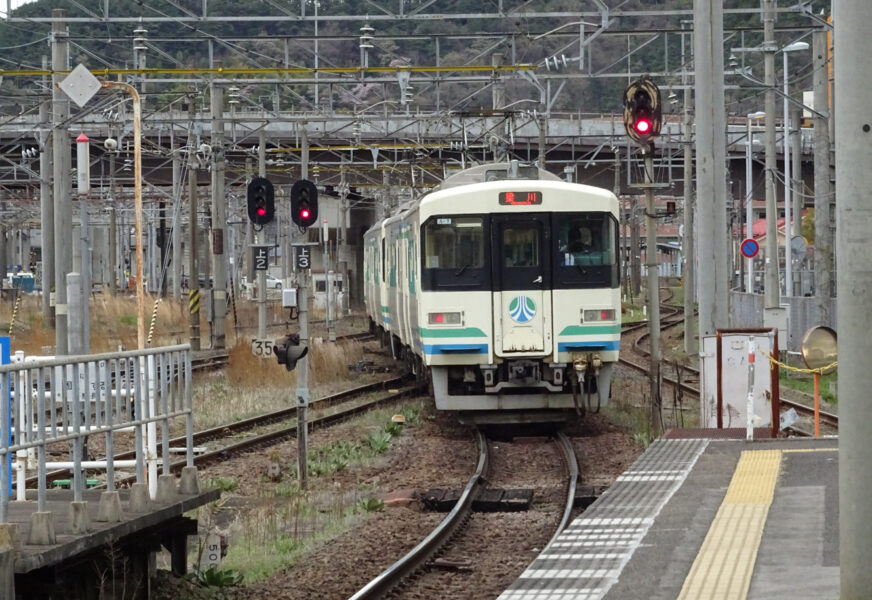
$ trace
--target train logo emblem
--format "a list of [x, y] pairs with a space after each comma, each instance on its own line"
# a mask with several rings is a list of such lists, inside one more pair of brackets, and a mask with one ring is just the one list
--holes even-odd
[[509, 316], [515, 321], [521, 323], [527, 323], [534, 317], [536, 310], [535, 304], [531, 298], [522, 295], [513, 299], [509, 305]]

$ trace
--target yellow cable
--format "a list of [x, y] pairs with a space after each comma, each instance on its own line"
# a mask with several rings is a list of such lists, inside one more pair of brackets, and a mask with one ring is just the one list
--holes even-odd
[[780, 367], [794, 372], [812, 374], [817, 373], [823, 375], [825, 371], [833, 369], [837, 367], [838, 361], [834, 362], [822, 367], [814, 369], [802, 368], [794, 367], [781, 362], [771, 355], [767, 355], [770, 362], [776, 364]]

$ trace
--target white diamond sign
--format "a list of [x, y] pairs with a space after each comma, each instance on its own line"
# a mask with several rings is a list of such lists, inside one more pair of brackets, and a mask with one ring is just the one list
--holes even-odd
[[84, 65], [80, 64], [74, 68], [70, 74], [59, 83], [59, 86], [63, 92], [81, 108], [101, 89], [101, 83]]

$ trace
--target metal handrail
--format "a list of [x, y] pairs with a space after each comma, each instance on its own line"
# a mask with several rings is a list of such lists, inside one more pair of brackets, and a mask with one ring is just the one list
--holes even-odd
[[[13, 487], [13, 470], [16, 474], [17, 500], [23, 500], [28, 461], [36, 454], [37, 484], [37, 511], [46, 512], [47, 473], [46, 446], [69, 441], [73, 467], [73, 502], [81, 502], [85, 484], [83, 465], [84, 444], [87, 437], [104, 435], [106, 457], [104, 461], [108, 490], [115, 490], [114, 461], [114, 433], [120, 430], [133, 428], [135, 435], [134, 446], [137, 483], [147, 483], [152, 498], [156, 495], [158, 466], [168, 475], [171, 462], [168, 439], [171, 420], [185, 416], [187, 465], [193, 466], [193, 424], [190, 345], [183, 345], [90, 355], [40, 358], [0, 366], [0, 513], [0, 523], [7, 523], [9, 495]], [[157, 424], [161, 429], [161, 457], [158, 459]], [[15, 469], [11, 463], [15, 455]]]

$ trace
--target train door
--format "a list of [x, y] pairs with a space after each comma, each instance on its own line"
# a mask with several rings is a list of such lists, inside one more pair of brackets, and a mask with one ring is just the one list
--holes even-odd
[[548, 224], [546, 215], [495, 215], [492, 219], [492, 255], [495, 259], [494, 266], [494, 321], [497, 354], [542, 352], [550, 343], [551, 304], [550, 299], [550, 255], [547, 250]]

